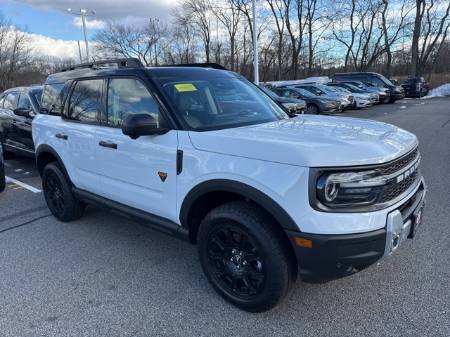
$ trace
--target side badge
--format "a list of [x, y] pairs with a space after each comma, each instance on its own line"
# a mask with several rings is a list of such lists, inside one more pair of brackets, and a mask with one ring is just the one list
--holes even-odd
[[158, 174], [162, 182], [166, 182], [164, 181], [166, 180], [168, 175], [167, 174], [167, 173], [159, 171]]

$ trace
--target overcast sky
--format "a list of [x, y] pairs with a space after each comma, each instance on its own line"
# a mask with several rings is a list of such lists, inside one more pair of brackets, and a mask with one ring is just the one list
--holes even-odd
[[76, 41], [83, 39], [80, 18], [67, 13], [67, 7], [76, 10], [83, 8], [95, 11], [95, 15], [88, 18], [88, 30], [90, 38], [94, 35], [97, 29], [103, 27], [105, 22], [109, 20], [138, 24], [151, 17], [157, 17], [163, 20], [170, 20], [170, 13], [177, 4], [177, 0], [55, 0], [0, 0], [0, 13], [15, 24], [25, 29], [33, 40], [32, 45], [36, 53], [61, 57], [76, 57], [78, 53]]

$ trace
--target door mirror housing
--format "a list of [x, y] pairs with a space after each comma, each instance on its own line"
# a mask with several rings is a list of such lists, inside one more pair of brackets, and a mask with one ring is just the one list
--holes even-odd
[[136, 139], [142, 136], [155, 135], [159, 135], [167, 133], [169, 131], [167, 128], [163, 128], [159, 127], [157, 121], [149, 114], [129, 114], [123, 121], [122, 128], [122, 132], [126, 135], [133, 139]]
[[26, 108], [17, 108], [13, 111], [15, 115], [24, 117], [29, 118], [31, 118], [35, 116], [34, 112], [30, 109]]

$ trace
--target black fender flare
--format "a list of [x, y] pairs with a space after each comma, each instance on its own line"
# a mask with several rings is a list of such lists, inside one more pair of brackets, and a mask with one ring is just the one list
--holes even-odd
[[39, 172], [39, 173], [42, 177], [43, 169], [44, 167], [40, 168], [39, 165], [39, 159], [41, 154], [44, 153], [49, 153], [56, 158], [57, 161], [63, 171], [63, 172], [69, 181], [70, 182], [71, 182], [70, 177], [67, 171], [63, 161], [56, 151], [50, 146], [46, 144], [39, 145], [35, 152], [36, 164], [38, 168]]
[[290, 215], [275, 201], [269, 196], [257, 189], [244, 183], [231, 180], [221, 179], [215, 179], [203, 182], [191, 189], [186, 196], [183, 201], [180, 212], [180, 221], [183, 226], [187, 226], [188, 222], [189, 211], [197, 199], [208, 192], [215, 192], [219, 191], [235, 193], [258, 204], [270, 214], [280, 224], [282, 228], [293, 231], [300, 231], [297, 225]]

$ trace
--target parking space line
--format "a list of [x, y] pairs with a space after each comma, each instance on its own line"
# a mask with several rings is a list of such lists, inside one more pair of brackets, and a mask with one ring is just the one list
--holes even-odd
[[24, 188], [34, 193], [39, 193], [43, 192], [41, 190], [29, 185], [15, 179], [10, 177], [6, 176], [6, 182], [12, 183]]

